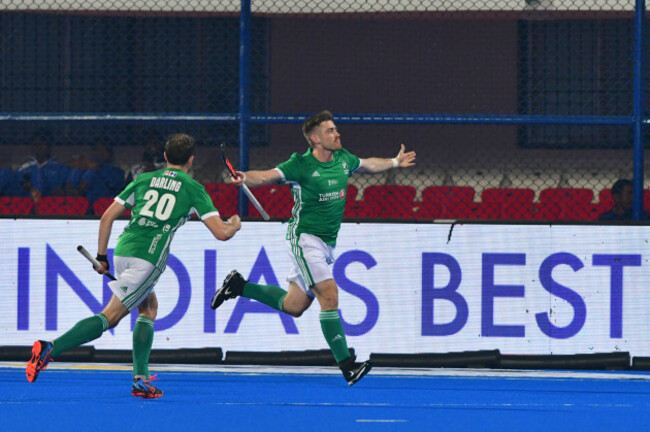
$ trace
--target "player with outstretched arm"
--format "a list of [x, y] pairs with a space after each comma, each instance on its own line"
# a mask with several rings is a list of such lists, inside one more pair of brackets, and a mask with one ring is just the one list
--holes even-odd
[[128, 208], [132, 209], [131, 219], [119, 238], [114, 253], [115, 275], [118, 279], [108, 283], [113, 294], [108, 304], [102, 312], [78, 322], [75, 326], [52, 342], [40, 340], [34, 343], [31, 358], [26, 367], [27, 380], [33, 383], [41, 371], [61, 353], [69, 349], [99, 338], [105, 331], [114, 327], [137, 306], [139, 314], [133, 332], [133, 374], [132, 395], [145, 398], [159, 398], [163, 392], [149, 383], [156, 377], [149, 374], [148, 363], [154, 336], [154, 321], [157, 315], [158, 303], [153, 288], [165, 269], [172, 239], [178, 228], [183, 225], [191, 214], [197, 213], [214, 237], [222, 241], [232, 238], [241, 227], [240, 216], [234, 215], [225, 223], [221, 218], [205, 188], [186, 174], [194, 162], [194, 138], [185, 134], [175, 134], [170, 136], [166, 142], [164, 154], [168, 167], [157, 171], [141, 174], [122, 191], [101, 217], [98, 239], [98, 251], [96, 259], [104, 266], [95, 270], [102, 274], [109, 271], [107, 253], [108, 243], [114, 221]]
[[414, 166], [415, 152], [405, 152], [404, 144], [395, 158], [373, 158], [361, 159], [342, 148], [340, 136], [330, 111], [323, 111], [307, 119], [302, 126], [302, 131], [309, 144], [309, 148], [304, 154], [294, 153], [289, 160], [270, 170], [237, 172], [238, 177], [232, 181], [238, 186], [244, 183], [251, 187], [277, 183], [290, 183], [295, 203], [289, 223], [286, 238], [292, 269], [287, 278], [289, 285], [288, 291], [276, 286], [255, 284], [248, 281], [235, 269], [225, 279], [223, 285], [212, 298], [211, 307], [216, 310], [225, 300], [239, 296], [257, 300], [273, 308], [298, 318], [312, 303], [315, 297], [320, 304], [321, 310], [319, 317], [323, 334], [348, 384], [352, 385], [362, 378], [372, 367], [370, 361], [359, 363], [350, 355], [338, 308], [338, 288], [333, 278], [334, 248], [345, 208], [348, 178], [353, 173], [378, 173], [394, 168], [404, 168]]

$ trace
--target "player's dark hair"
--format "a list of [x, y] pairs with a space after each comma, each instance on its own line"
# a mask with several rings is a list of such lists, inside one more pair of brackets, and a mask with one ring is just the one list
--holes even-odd
[[620, 195], [625, 187], [629, 185], [633, 185], [632, 181], [628, 179], [618, 179], [614, 184], [611, 189], [611, 194], [614, 195]]
[[333, 121], [333, 116], [331, 112], [327, 110], [324, 110], [312, 116], [305, 120], [302, 127], [302, 132], [311, 147], [313, 144], [311, 141], [310, 136], [316, 127], [317, 127], [322, 123], [326, 121]]
[[179, 133], [171, 135], [167, 138], [165, 146], [165, 152], [167, 156], [167, 160], [170, 164], [182, 166], [188, 163], [190, 157], [194, 155], [195, 148], [194, 143], [195, 142], [194, 138], [186, 134]]

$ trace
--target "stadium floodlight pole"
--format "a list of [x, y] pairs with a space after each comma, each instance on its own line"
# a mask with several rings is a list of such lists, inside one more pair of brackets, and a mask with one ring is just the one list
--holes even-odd
[[[251, 43], [251, 4], [250, 0], [241, 0], [240, 23], [240, 78], [239, 101], [239, 166], [241, 171], [247, 171], [249, 168], [249, 139], [250, 117], [250, 91]], [[248, 200], [243, 188], [240, 188], [239, 197], [239, 214], [243, 217], [248, 216]]]
[[644, 156], [643, 125], [644, 107], [643, 100], [644, 96], [643, 85], [643, 71], [645, 20], [645, 0], [636, 0], [635, 5], [635, 17], [634, 32], [635, 36], [634, 45], [634, 90], [633, 94], [634, 104], [634, 134], [633, 181], [634, 198], [633, 205], [633, 219], [639, 221], [643, 211], [644, 177]]

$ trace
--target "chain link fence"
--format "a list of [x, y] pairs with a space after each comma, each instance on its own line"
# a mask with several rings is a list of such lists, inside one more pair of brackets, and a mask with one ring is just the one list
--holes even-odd
[[[401, 143], [418, 154], [416, 168], [351, 177], [346, 217], [416, 220], [460, 218], [589, 221], [613, 206], [610, 189], [617, 179], [633, 177], [633, 123], [627, 120], [634, 115], [634, 2], [630, 0], [541, 0], [409, 1], [377, 2], [358, 0], [317, 3], [271, 0], [251, 4], [249, 168], [268, 169], [307, 147], [299, 127], [304, 116], [327, 108], [334, 113], [344, 146], [361, 157], [395, 157]], [[182, 130], [195, 136], [199, 145], [193, 176], [204, 183], [224, 217], [237, 211], [237, 192], [228, 184], [218, 154], [218, 144], [225, 141], [232, 150], [231, 159], [238, 164], [240, 92], [240, 4], [236, 2], [172, 1], [141, 2], [103, 1], [9, 0], [0, 14], [0, 110], [3, 119], [0, 137], [2, 211], [12, 213], [100, 214], [105, 204], [131, 177], [161, 164], [161, 146], [166, 135]], [[291, 200], [286, 187], [265, 187], [255, 192], [273, 217], [284, 218], [290, 215]], [[61, 166], [42, 164], [54, 155]]]

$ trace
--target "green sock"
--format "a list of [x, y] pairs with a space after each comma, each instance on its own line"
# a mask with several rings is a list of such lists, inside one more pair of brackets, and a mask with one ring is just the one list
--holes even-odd
[[52, 358], [56, 358], [57, 355], [69, 349], [83, 344], [98, 338], [108, 329], [109, 325], [107, 318], [101, 313], [80, 321], [64, 334], [54, 340], [53, 344], [53, 348], [50, 354]]
[[323, 334], [332, 352], [337, 363], [339, 363], [350, 356], [346, 338], [339, 315], [338, 310], [329, 310], [327, 311], [321, 311], [319, 317]]
[[153, 341], [154, 331], [154, 321], [141, 315], [139, 315], [136, 321], [133, 332], [133, 377], [140, 376], [149, 379], [148, 363]]
[[282, 306], [285, 296], [287, 295], [287, 291], [279, 287], [271, 285], [261, 285], [247, 282], [244, 287], [242, 295], [247, 298], [253, 299], [265, 304], [279, 311], [284, 311]]

